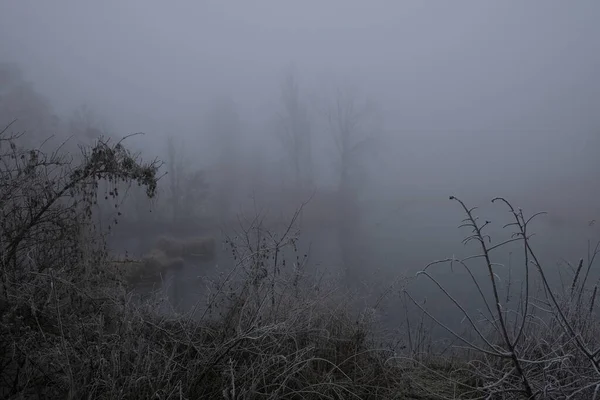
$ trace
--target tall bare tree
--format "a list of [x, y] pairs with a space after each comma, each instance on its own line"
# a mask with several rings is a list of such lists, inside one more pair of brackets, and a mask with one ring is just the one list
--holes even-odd
[[174, 222], [180, 221], [181, 215], [181, 209], [182, 187], [183, 181], [182, 177], [183, 173], [183, 156], [179, 150], [175, 148], [175, 140], [171, 135], [167, 140], [167, 165], [169, 188], [169, 200], [171, 204], [172, 217]]
[[203, 204], [208, 192], [208, 186], [206, 182], [204, 173], [202, 170], [190, 168], [189, 163], [182, 149], [176, 147], [175, 140], [172, 136], [167, 139], [167, 157], [169, 201], [171, 207], [173, 222], [180, 223], [195, 216]]
[[241, 121], [235, 104], [231, 98], [223, 97], [215, 102], [213, 107], [209, 112], [206, 119], [206, 130], [214, 145], [215, 163], [213, 170], [213, 177], [211, 186], [214, 187], [213, 193], [217, 216], [221, 222], [225, 222], [229, 217], [238, 191], [238, 187], [241, 171], [240, 163], [241, 157]]
[[380, 129], [379, 118], [375, 105], [368, 100], [361, 100], [356, 91], [348, 87], [335, 89], [332, 99], [325, 108], [327, 126], [333, 140], [336, 157], [336, 165], [339, 178], [337, 189], [337, 217], [340, 243], [347, 282], [349, 286], [355, 285], [363, 279], [358, 275], [364, 268], [364, 263], [369, 262], [368, 246], [364, 246], [365, 240], [361, 233], [361, 214], [359, 204], [359, 197], [361, 185], [365, 175], [369, 151], [374, 150]]
[[299, 189], [304, 189], [312, 183], [312, 161], [311, 126], [307, 108], [301, 98], [298, 82], [293, 72], [289, 72], [286, 76], [281, 87], [281, 99], [282, 109], [278, 114], [278, 131], [281, 142], [292, 167], [294, 176], [295, 184]]
[[336, 88], [332, 101], [326, 106], [325, 111], [328, 129], [332, 137], [335, 149], [337, 169], [339, 175], [338, 190], [341, 197], [347, 201], [354, 199], [361, 179], [364, 175], [364, 164], [369, 151], [374, 150], [380, 130], [380, 123], [378, 111], [374, 103], [368, 100], [360, 100], [356, 91], [351, 88]]

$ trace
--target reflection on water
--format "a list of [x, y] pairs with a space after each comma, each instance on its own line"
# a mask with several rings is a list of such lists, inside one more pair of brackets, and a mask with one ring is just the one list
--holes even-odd
[[[468, 228], [457, 229], [463, 217], [458, 206], [453, 213], [445, 209], [421, 209], [412, 206], [410, 212], [397, 212], [382, 223], [367, 225], [360, 235], [360, 246], [340, 246], [341, 233], [334, 229], [315, 229], [303, 231], [298, 242], [298, 254], [309, 256], [305, 272], [308, 276], [326, 273], [332, 279], [339, 279], [344, 274], [343, 261], [352, 262], [361, 273], [357, 287], [379, 291], [368, 296], [360, 303], [361, 307], [374, 303], [382, 291], [397, 278], [404, 276], [412, 277], [431, 261], [454, 256], [460, 258], [479, 253], [476, 242], [465, 246], [460, 242], [469, 232]], [[217, 240], [216, 257], [210, 261], [187, 260], [183, 268], [166, 272], [162, 284], [153, 286], [169, 299], [172, 309], [165, 305], [165, 311], [189, 312], [195, 307], [204, 308], [212, 281], [219, 281], [235, 264], [230, 251]], [[570, 227], [554, 228], [541, 217], [530, 226], [536, 234], [531, 241], [552, 282], [559, 283], [557, 261], [563, 258], [576, 265], [579, 258], [587, 256], [587, 240], [598, 240], [598, 227]], [[482, 306], [477, 290], [464, 269], [445, 265], [437, 265], [430, 271], [466, 309], [475, 311]], [[450, 326], [459, 328], [462, 315], [431, 281], [421, 276], [410, 284], [409, 291], [418, 301], [426, 299], [427, 309]], [[524, 273], [522, 244], [514, 243], [493, 252], [501, 292], [506, 293], [509, 265], [514, 288], [519, 287]], [[486, 206], [475, 213], [491, 222], [486, 231], [496, 243], [510, 238], [511, 229], [501, 227], [512, 220], [502, 207]], [[381, 311], [385, 316], [384, 324], [391, 330], [400, 325], [404, 319], [399, 293], [393, 291], [385, 309]], [[473, 275], [482, 282], [482, 290], [489, 292], [489, 274], [485, 265], [479, 260], [471, 262]], [[148, 240], [130, 238], [129, 242], [123, 244], [134, 257], [148, 250]], [[293, 262], [297, 254], [287, 252], [284, 256]], [[590, 280], [598, 280], [599, 273], [592, 269]], [[147, 287], [139, 290], [147, 293], [152, 289]], [[219, 233], [216, 238], [223, 239]]]

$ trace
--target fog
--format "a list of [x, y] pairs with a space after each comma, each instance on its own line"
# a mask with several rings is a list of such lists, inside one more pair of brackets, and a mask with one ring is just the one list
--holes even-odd
[[[600, 217], [599, 187], [600, 101], [600, 48], [599, 3], [594, 1], [483, 2], [361, 1], [141, 1], [18, 1], [0, 3], [0, 62], [17, 65], [39, 95], [45, 97], [60, 124], [38, 131], [40, 138], [59, 133], [75, 134], [69, 121], [84, 104], [96, 116], [97, 128], [118, 137], [144, 131], [127, 142], [147, 158], [160, 157], [168, 171], [157, 210], [169, 213], [168, 181], [176, 168], [202, 171], [207, 177], [210, 196], [218, 196], [218, 206], [202, 206], [198, 218], [234, 221], [236, 213], [256, 208], [291, 211], [314, 193], [352, 194], [352, 200], [339, 198], [312, 218], [320, 222], [335, 209], [342, 209], [342, 220], [333, 220], [334, 234], [315, 223], [307, 223], [300, 236], [311, 250], [310, 263], [323, 268], [342, 269], [349, 261], [358, 265], [360, 282], [370, 279], [386, 282], [401, 274], [412, 275], [432, 260], [465, 251], [460, 241], [465, 232], [456, 229], [463, 217], [460, 207], [447, 199], [453, 194], [485, 213], [501, 227], [506, 222], [504, 210], [488, 203], [495, 196], [506, 196], [528, 212], [549, 211], [535, 227], [541, 250], [552, 267], [560, 256], [575, 262], [598, 232], [586, 222]], [[289, 145], [281, 137], [288, 130], [284, 95], [293, 92], [297, 88], [300, 103], [290, 125], [301, 127], [311, 142]], [[344, 122], [354, 128], [351, 147], [368, 144], [340, 175], [340, 144]], [[3, 109], [1, 126], [18, 117]], [[169, 164], [168, 137], [178, 160]], [[25, 112], [20, 129], [32, 132]], [[210, 175], [217, 165], [226, 166], [227, 173]], [[184, 187], [200, 186], [199, 180], [188, 180]], [[136, 228], [126, 233], [136, 237]]]

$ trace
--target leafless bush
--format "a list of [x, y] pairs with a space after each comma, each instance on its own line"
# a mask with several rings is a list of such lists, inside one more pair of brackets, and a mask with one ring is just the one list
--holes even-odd
[[98, 188], [100, 182], [108, 182], [110, 189], [105, 198], [119, 196], [118, 184], [122, 182], [133, 182], [146, 186], [148, 195], [154, 197], [159, 163], [141, 164], [123, 147], [121, 141], [112, 146], [108, 141], [99, 140], [93, 148], [82, 148], [81, 162], [75, 162], [57, 151], [48, 154], [39, 149], [21, 149], [17, 144], [20, 135], [8, 135], [9, 126], [0, 132], [0, 206], [2, 213], [0, 224], [0, 258], [2, 273], [3, 293], [7, 296], [6, 280], [20, 281], [33, 271], [42, 272], [49, 268], [59, 265], [66, 268], [77, 268], [82, 259], [81, 241], [94, 240], [89, 235], [94, 222], [92, 218], [94, 206], [98, 204]]
[[[475, 242], [481, 251], [477, 254], [463, 259], [452, 258], [431, 263], [419, 274], [431, 280], [456, 307], [471, 330], [471, 336], [457, 332], [430, 313], [407, 292], [405, 293], [421, 311], [441, 326], [460, 343], [469, 362], [468, 372], [475, 378], [472, 384], [463, 384], [465, 390], [463, 396], [479, 396], [483, 398], [501, 398], [588, 399], [598, 397], [600, 389], [600, 326], [594, 309], [598, 285], [589, 281], [589, 274], [599, 249], [598, 245], [589, 255], [587, 265], [581, 260], [573, 272], [573, 278], [561, 288], [554, 287], [549, 281], [548, 274], [531, 245], [530, 223], [539, 213], [528, 216], [501, 197], [492, 201], [503, 204], [508, 208], [512, 221], [503, 227], [514, 227], [514, 232], [509, 239], [495, 244], [487, 233], [490, 221], [480, 222], [474, 212], [476, 208], [468, 208], [461, 200], [451, 197], [460, 204], [466, 216], [461, 227], [470, 227], [471, 233], [464, 239], [464, 243]], [[465, 271], [477, 290], [483, 307], [475, 316], [431, 273], [432, 266], [446, 262]], [[506, 294], [502, 294], [500, 277], [497, 271], [500, 265], [494, 262], [497, 251], [514, 242], [522, 243], [524, 279], [520, 291], [513, 293], [515, 284], [509, 274], [509, 282], [505, 286]], [[473, 263], [481, 260], [489, 281], [485, 283], [477, 277]]]
[[60, 352], [66, 351], [68, 340], [80, 341], [71, 336], [73, 327], [85, 322], [68, 314], [76, 309], [78, 316], [96, 312], [107, 316], [112, 305], [102, 300], [119, 294], [119, 272], [102, 261], [107, 257], [101, 232], [95, 229], [94, 207], [98, 204], [98, 188], [101, 181], [113, 186], [109, 196], [118, 197], [117, 185], [121, 182], [133, 182], [146, 187], [148, 196], [154, 196], [159, 163], [142, 164], [118, 142], [113, 145], [100, 139], [93, 148], [83, 148], [80, 160], [76, 162], [57, 151], [48, 154], [40, 149], [24, 149], [19, 146], [21, 135], [9, 134], [10, 125], [0, 132], [0, 206], [2, 213], [0, 224], [0, 288], [2, 320], [0, 338], [0, 371], [2, 396], [22, 393], [23, 388], [42, 384], [49, 376], [59, 370], [69, 372], [65, 377], [72, 379], [73, 371], [66, 354], [52, 354], [54, 344], [44, 342], [48, 334], [55, 334], [60, 340]]
[[[233, 292], [226, 293], [231, 302], [224, 308], [220, 318], [194, 318], [190, 316], [160, 317], [155, 306], [138, 307], [126, 296], [117, 301], [115, 296], [95, 297], [88, 306], [80, 302], [92, 292], [87, 288], [82, 289], [57, 274], [50, 272], [38, 274], [34, 288], [14, 302], [22, 311], [8, 313], [15, 319], [5, 320], [1, 329], [18, 353], [7, 353], [12, 363], [2, 370], [2, 376], [13, 378], [6, 386], [6, 396], [93, 398], [222, 398], [226, 399], [283, 398], [375, 398], [390, 397], [402, 389], [399, 370], [385, 364], [387, 352], [373, 348], [368, 334], [370, 321], [367, 315], [356, 321], [329, 292], [304, 287], [291, 296], [295, 278], [282, 272], [278, 277], [275, 306], [270, 300], [272, 295], [269, 277], [254, 286], [255, 292], [243, 291], [247, 286], [244, 281], [230, 283]], [[49, 298], [49, 307], [31, 312], [27, 305], [33, 291], [43, 287]], [[97, 283], [99, 287], [107, 287], [106, 281]]]
[[[236, 266], [213, 285], [207, 304], [200, 304], [186, 315], [160, 313], [160, 298], [141, 303], [138, 295], [127, 292], [123, 284], [123, 264], [108, 257], [101, 230], [95, 230], [94, 210], [98, 202], [99, 182], [108, 182], [107, 198], [119, 196], [119, 182], [136, 182], [146, 187], [149, 197], [155, 194], [158, 163], [141, 164], [120, 145], [100, 140], [92, 149], [84, 149], [79, 163], [59, 155], [20, 149], [9, 136], [0, 140], [0, 176], [6, 184], [0, 191], [3, 218], [1, 228], [2, 289], [0, 307], [0, 398], [125, 398], [322, 399], [373, 399], [424, 396], [431, 387], [438, 394], [459, 393], [469, 384], [465, 377], [450, 373], [449, 366], [422, 362], [423, 366], [398, 362], [393, 349], [379, 345], [371, 330], [377, 306], [357, 314], [348, 308], [348, 298], [321, 282], [310, 281], [303, 273], [309, 256], [297, 253], [298, 221], [302, 205], [285, 225], [269, 222], [259, 213], [252, 219], [240, 219], [240, 228], [227, 240]], [[214, 247], [211, 240], [185, 246], [187, 253]], [[154, 259], [159, 270], [169, 258], [164, 253]], [[435, 383], [441, 377], [453, 376], [451, 384]]]
[[128, 288], [135, 290], [142, 286], [152, 283], [157, 284], [161, 283], [164, 277], [168, 271], [184, 267], [185, 261], [182, 257], [172, 257], [157, 249], [153, 249], [142, 257], [141, 260], [128, 259], [122, 260], [114, 260], [114, 266], [118, 269]]

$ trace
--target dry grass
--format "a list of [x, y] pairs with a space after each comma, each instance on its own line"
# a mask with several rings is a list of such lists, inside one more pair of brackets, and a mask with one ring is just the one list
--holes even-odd
[[[416, 364], [409, 365], [396, 357], [393, 346], [381, 346], [373, 330], [375, 308], [358, 314], [349, 309], [347, 297], [332, 286], [311, 283], [303, 274], [304, 265], [284, 260], [284, 247], [295, 247], [294, 231], [290, 225], [280, 233], [265, 231], [257, 218], [250, 225], [242, 228], [239, 240], [229, 242], [237, 262], [234, 268], [212, 285], [208, 298], [187, 314], [166, 316], [160, 312], [161, 298], [141, 302], [138, 297], [126, 292], [121, 278], [123, 267], [91, 251], [76, 269], [59, 266], [8, 283], [1, 305], [0, 340], [0, 398], [135, 399], [377, 399], [432, 398], [421, 388], [433, 385], [445, 394], [453, 391], [453, 385], [433, 382], [436, 375]], [[160, 270], [172, 259], [162, 252], [151, 258]]]
[[173, 268], [182, 267], [185, 261], [181, 258], [177, 257], [172, 257], [161, 251], [156, 249], [153, 249], [146, 255], [141, 259], [144, 264], [144, 268], [154, 270], [160, 271]]
[[180, 257], [170, 257], [162, 251], [157, 249], [153, 249], [147, 254], [142, 257], [140, 261], [132, 260], [121, 261], [116, 264], [126, 282], [130, 285], [134, 285], [147, 282], [157, 282], [161, 280], [168, 271], [182, 268], [185, 264], [185, 260]]
[[160, 282], [168, 271], [181, 268], [185, 265], [186, 259], [190, 258], [213, 259], [215, 251], [215, 240], [209, 237], [205, 237], [182, 239], [176, 239], [163, 236], [157, 240], [154, 248], [152, 249], [139, 260], [130, 260], [119, 262], [118, 264], [126, 281], [131, 285], [150, 282]]
[[376, 348], [368, 315], [353, 315], [332, 291], [300, 285], [290, 276], [278, 278], [276, 302], [271, 304], [269, 280], [251, 288], [243, 281], [236, 283], [231, 279], [214, 285], [224, 288], [215, 292], [206, 308], [200, 306], [195, 315], [160, 317], [157, 304], [145, 303], [141, 305], [106, 278], [112, 271], [89, 265], [87, 274], [75, 275], [59, 270], [37, 275], [32, 280], [13, 286], [7, 303], [3, 304], [0, 332], [1, 398], [70, 398], [127, 399], [172, 398], [273, 399], [293, 398], [320, 399], [360, 399], [405, 398], [409, 390], [405, 367], [394, 362], [392, 351]]
[[186, 258], [189, 257], [198, 257], [206, 259], [212, 259], [215, 253], [216, 245], [215, 239], [211, 237], [197, 237], [181, 239], [171, 238], [173, 237], [162, 236], [157, 241], [154, 247], [170, 257]]

